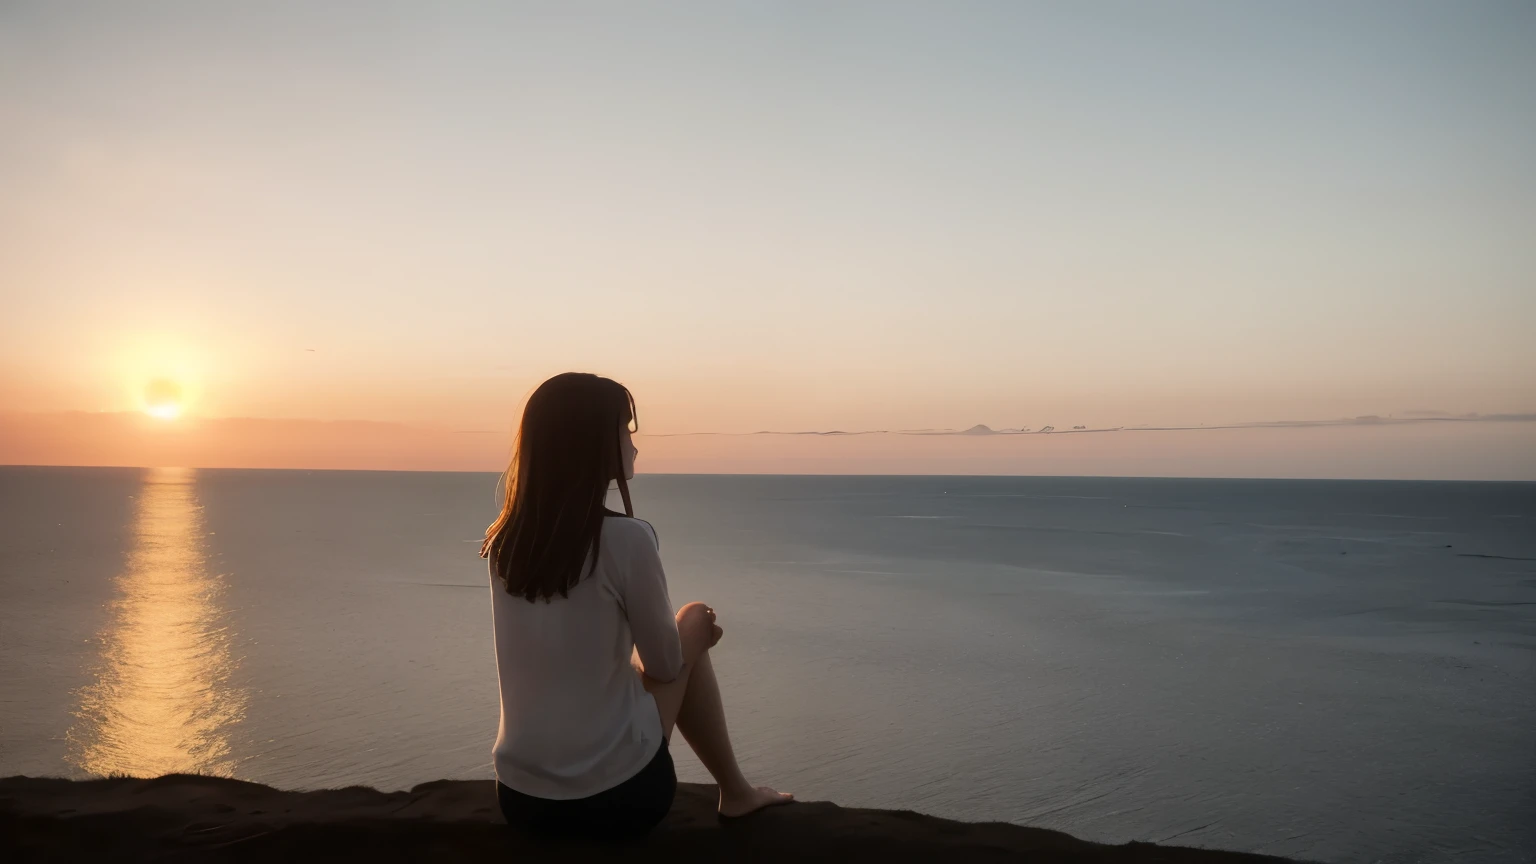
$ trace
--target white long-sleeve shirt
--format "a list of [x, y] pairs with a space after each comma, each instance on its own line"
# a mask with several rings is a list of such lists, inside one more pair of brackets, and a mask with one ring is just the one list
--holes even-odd
[[619, 515], [604, 518], [597, 567], [563, 597], [531, 602], [509, 593], [492, 566], [490, 576], [501, 708], [500, 725], [492, 756], [498, 781], [519, 792], [547, 799], [580, 799], [611, 788], [636, 775], [657, 752], [663, 737], [658, 709], [630, 663], [636, 647], [649, 676], [665, 681], [674, 679], [683, 669], [682, 650], [654, 532], [649, 523]]

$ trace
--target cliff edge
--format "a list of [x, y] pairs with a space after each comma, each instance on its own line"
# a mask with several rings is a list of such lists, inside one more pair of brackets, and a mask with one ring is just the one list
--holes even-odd
[[766, 810], [742, 820], [722, 824], [714, 815], [715, 787], [683, 783], [668, 820], [643, 842], [627, 846], [541, 842], [515, 833], [502, 822], [490, 781], [434, 781], [400, 793], [362, 787], [296, 793], [238, 780], [187, 775], [170, 775], [153, 779], [118, 778], [82, 781], [20, 777], [0, 779], [0, 848], [6, 861], [106, 860], [293, 861], [524, 860], [565, 862], [714, 861], [858, 862], [962, 862], [997, 861], [1234, 864], [1283, 861], [1268, 856], [1138, 843], [1116, 846], [1090, 843], [1056, 831], [998, 823], [965, 823], [911, 812], [845, 808], [826, 802], [804, 802]]

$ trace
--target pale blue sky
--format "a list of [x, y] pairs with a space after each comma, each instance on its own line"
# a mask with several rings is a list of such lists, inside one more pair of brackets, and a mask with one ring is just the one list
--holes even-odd
[[537, 378], [570, 366], [611, 373], [637, 388], [656, 431], [1012, 425], [1222, 422], [1439, 410], [1497, 412], [1536, 409], [1536, 4], [1477, 2], [805, 3], [422, 4], [7, 3], [0, 11], [0, 176], [1, 396], [12, 409], [121, 408], [147, 374], [192, 377], [202, 411], [213, 414], [481, 423], [497, 417]]

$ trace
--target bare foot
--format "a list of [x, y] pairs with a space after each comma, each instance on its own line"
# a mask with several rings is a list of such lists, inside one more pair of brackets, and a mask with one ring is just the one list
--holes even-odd
[[790, 793], [780, 793], [769, 787], [749, 787], [742, 791], [728, 794], [722, 789], [719, 806], [719, 816], [731, 818], [743, 816], [769, 806], [787, 804], [794, 800]]

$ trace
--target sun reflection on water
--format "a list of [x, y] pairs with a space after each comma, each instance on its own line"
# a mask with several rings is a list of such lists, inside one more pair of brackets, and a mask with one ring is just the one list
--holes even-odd
[[246, 694], [229, 683], [234, 667], [225, 612], [218, 603], [223, 581], [208, 572], [204, 555], [202, 509], [197, 500], [194, 469], [146, 469], [138, 501], [133, 547], [125, 571], [117, 577], [118, 594], [107, 630], [103, 633], [99, 680], [82, 689], [77, 721], [69, 733], [71, 762], [90, 773], [154, 776], [175, 771], [230, 776], [235, 766], [227, 733], [244, 714]]

